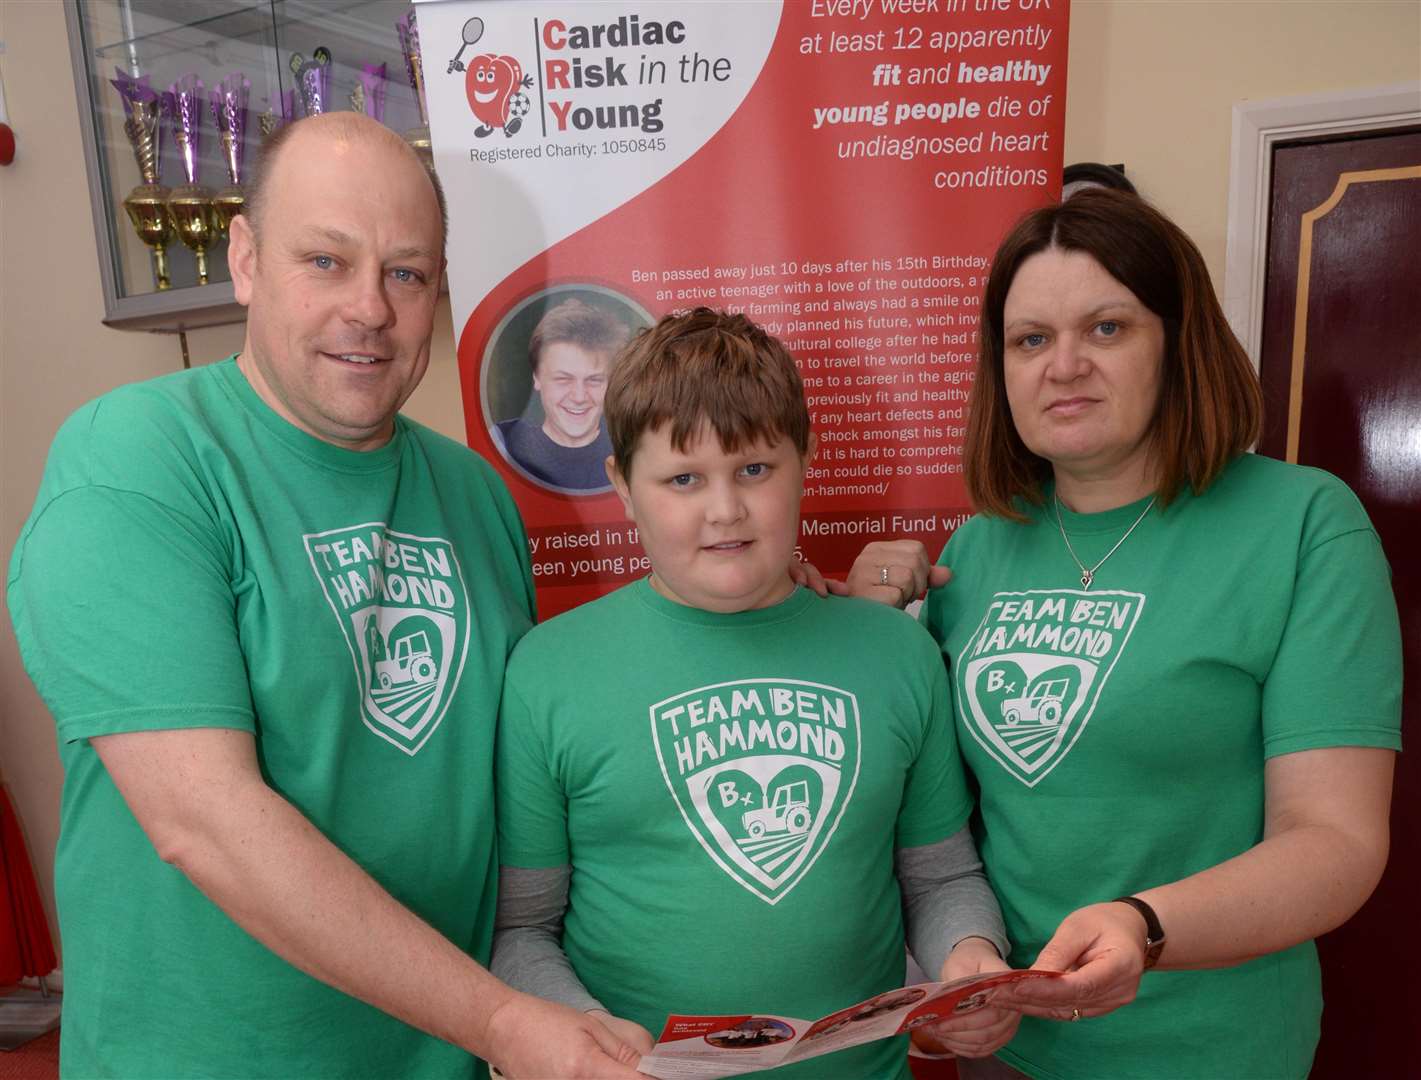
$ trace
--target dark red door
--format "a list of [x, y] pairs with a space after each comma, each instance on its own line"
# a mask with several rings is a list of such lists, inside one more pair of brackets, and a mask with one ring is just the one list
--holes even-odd
[[1346, 926], [1320, 940], [1325, 998], [1322, 1041], [1312, 1076], [1330, 1079], [1417, 1075], [1421, 1017], [1414, 988], [1418, 963], [1417, 922], [1421, 912], [1421, 130], [1281, 146], [1274, 151], [1267, 281], [1260, 366], [1269, 413], [1260, 452], [1325, 469], [1343, 478], [1364, 502], [1389, 557], [1402, 622], [1404, 661], [1403, 739], [1410, 749], [1398, 759], [1389, 868], [1372, 899]]

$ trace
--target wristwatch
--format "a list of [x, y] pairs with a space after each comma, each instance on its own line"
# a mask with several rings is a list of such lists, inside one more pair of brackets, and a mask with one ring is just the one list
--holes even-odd
[[1155, 966], [1166, 944], [1166, 935], [1153, 908], [1138, 897], [1126, 896], [1117, 898], [1113, 902], [1127, 904], [1139, 912], [1146, 924], [1145, 951], [1143, 968], [1147, 970]]

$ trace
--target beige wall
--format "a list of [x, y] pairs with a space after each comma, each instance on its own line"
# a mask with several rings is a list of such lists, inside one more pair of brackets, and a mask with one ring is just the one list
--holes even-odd
[[1233, 104], [1248, 100], [1421, 81], [1421, 0], [1075, 0], [1070, 31], [1065, 161], [1123, 162], [1140, 193], [1161, 207], [1197, 242], [1206, 258], [1217, 289], [1222, 293]]
[[[1199, 242], [1219, 283], [1223, 269], [1231, 106], [1242, 99], [1382, 85], [1421, 78], [1421, 0], [1285, 0], [1242, 3], [1231, 0], [1076, 0], [1071, 31], [1066, 160], [1124, 161], [1141, 191], [1162, 206]], [[0, 563], [6, 565], [38, 484], [48, 443], [61, 421], [83, 402], [118, 385], [179, 369], [182, 355], [176, 337], [116, 331], [101, 326], [102, 301], [63, 13], [57, 0], [0, 0], [0, 67], [19, 148], [14, 166], [0, 170]], [[7, 615], [0, 619], [0, 772], [17, 802], [49, 907], [61, 777], [51, 721], [21, 669]], [[407, 408], [413, 416], [455, 437], [462, 437], [463, 423], [446, 300], [439, 317], [430, 374]], [[187, 335], [194, 363], [226, 355], [240, 346], [240, 327], [225, 327]]]

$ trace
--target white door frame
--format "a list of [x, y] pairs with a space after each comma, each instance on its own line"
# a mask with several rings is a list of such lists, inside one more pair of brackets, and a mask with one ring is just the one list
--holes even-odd
[[1266, 267], [1273, 144], [1282, 141], [1388, 129], [1421, 123], [1421, 81], [1361, 90], [1322, 93], [1238, 103], [1233, 107], [1231, 163], [1228, 205], [1223, 306], [1229, 322], [1257, 368], [1259, 362]]

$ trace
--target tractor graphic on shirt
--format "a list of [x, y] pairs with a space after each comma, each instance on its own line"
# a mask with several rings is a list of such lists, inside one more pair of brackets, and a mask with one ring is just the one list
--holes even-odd
[[776, 787], [769, 805], [745, 812], [742, 816], [742, 825], [751, 839], [759, 839], [767, 834], [784, 833], [799, 835], [807, 832], [813, 819], [810, 807], [808, 783], [803, 780]]
[[1067, 678], [1047, 680], [1033, 686], [1025, 696], [1007, 698], [1001, 702], [1001, 713], [1007, 725], [1013, 727], [1023, 723], [1053, 726], [1059, 723], [1064, 711], [1064, 701], [1068, 694], [1070, 683]]
[[860, 765], [860, 722], [857, 699], [851, 692], [826, 684], [780, 678], [757, 678], [717, 683], [676, 694], [649, 706], [653, 745], [670, 793], [691, 834], [714, 863], [740, 885], [771, 906], [785, 897], [824, 853], [852, 799]]
[[384, 522], [368, 522], [302, 536], [312, 569], [349, 650], [359, 701], [350, 718], [410, 756], [418, 753], [441, 722], [458, 690], [469, 650], [472, 620], [468, 593], [453, 545], [449, 540], [392, 530]]
[[984, 599], [984, 611], [975, 631], [954, 648], [954, 674], [959, 712], [965, 731], [1003, 769], [1027, 787], [1034, 787], [1050, 775], [1086, 734], [1094, 709], [1144, 610], [1145, 595], [1123, 590], [1046, 589], [995, 593]]
[[386, 690], [409, 685], [422, 685], [433, 681], [437, 675], [437, 666], [426, 632], [419, 631], [400, 638], [394, 642], [394, 658], [377, 660], [375, 664], [375, 676], [381, 689]]

